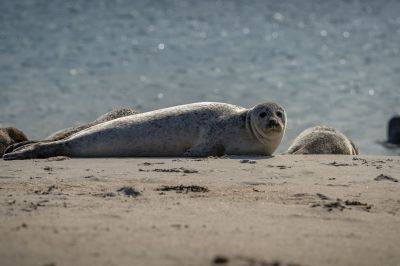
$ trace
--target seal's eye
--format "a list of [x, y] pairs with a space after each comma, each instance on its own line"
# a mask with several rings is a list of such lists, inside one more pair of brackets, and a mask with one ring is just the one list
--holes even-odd
[[262, 114], [261, 112], [259, 116], [263, 118], [267, 115], [266, 112], [262, 112]]
[[283, 113], [281, 111], [277, 111], [276, 114], [279, 118], [282, 118], [283, 117]]

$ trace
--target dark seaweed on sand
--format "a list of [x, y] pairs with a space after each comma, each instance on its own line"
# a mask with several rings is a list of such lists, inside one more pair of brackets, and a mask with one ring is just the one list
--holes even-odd
[[155, 190], [159, 191], [175, 191], [178, 193], [198, 192], [203, 192], [201, 193], [207, 192], [210, 190], [206, 187], [194, 185], [184, 186], [186, 185], [179, 185], [177, 186], [162, 186], [162, 187]]

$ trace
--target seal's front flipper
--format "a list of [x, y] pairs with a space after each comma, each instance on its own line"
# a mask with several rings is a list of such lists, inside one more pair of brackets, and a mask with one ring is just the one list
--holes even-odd
[[225, 150], [224, 146], [220, 144], [202, 143], [201, 143], [187, 150], [184, 154], [185, 157], [201, 157], [216, 156], [220, 156], [224, 155], [225, 151]]
[[293, 152], [290, 153], [292, 154], [302, 154], [304, 155], [311, 154], [307, 148], [303, 147]]

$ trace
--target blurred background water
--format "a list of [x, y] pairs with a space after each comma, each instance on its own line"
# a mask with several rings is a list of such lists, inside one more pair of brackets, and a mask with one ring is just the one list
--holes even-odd
[[221, 101], [249, 107], [264, 101], [277, 101], [286, 108], [289, 118], [288, 131], [278, 151], [284, 151], [301, 130], [314, 125], [327, 125], [337, 128], [354, 140], [365, 154], [400, 154], [398, 150], [387, 150], [375, 142], [386, 139], [386, 124], [391, 116], [400, 112], [400, 1], [362, 0], [248, 1], [182, 1], [102, 0], [90, 1], [0, 0], [0, 127], [13, 126], [20, 128], [32, 139], [42, 138], [59, 129], [87, 122], [116, 107], [133, 107], [142, 112], [175, 105], [201, 101]]

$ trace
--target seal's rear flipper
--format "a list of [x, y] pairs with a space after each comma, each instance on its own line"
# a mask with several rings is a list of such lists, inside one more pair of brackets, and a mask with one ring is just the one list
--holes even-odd
[[6, 160], [10, 160], [27, 159], [31, 159], [36, 158], [35, 155], [35, 148], [34, 150], [35, 145], [33, 145], [25, 148], [21, 148], [20, 150], [7, 153], [3, 155], [3, 159]]
[[27, 140], [29, 141], [25, 141], [13, 144], [8, 146], [4, 152], [4, 154], [13, 152], [15, 150], [23, 146], [31, 144], [38, 143], [39, 141], [30, 140], [32, 141]]
[[9, 153], [3, 155], [3, 160], [13, 160], [34, 159], [40, 159], [47, 158], [55, 156], [68, 156], [67, 152], [65, 148], [65, 144], [54, 142], [52, 143], [37, 143], [24, 147], [24, 146]]

